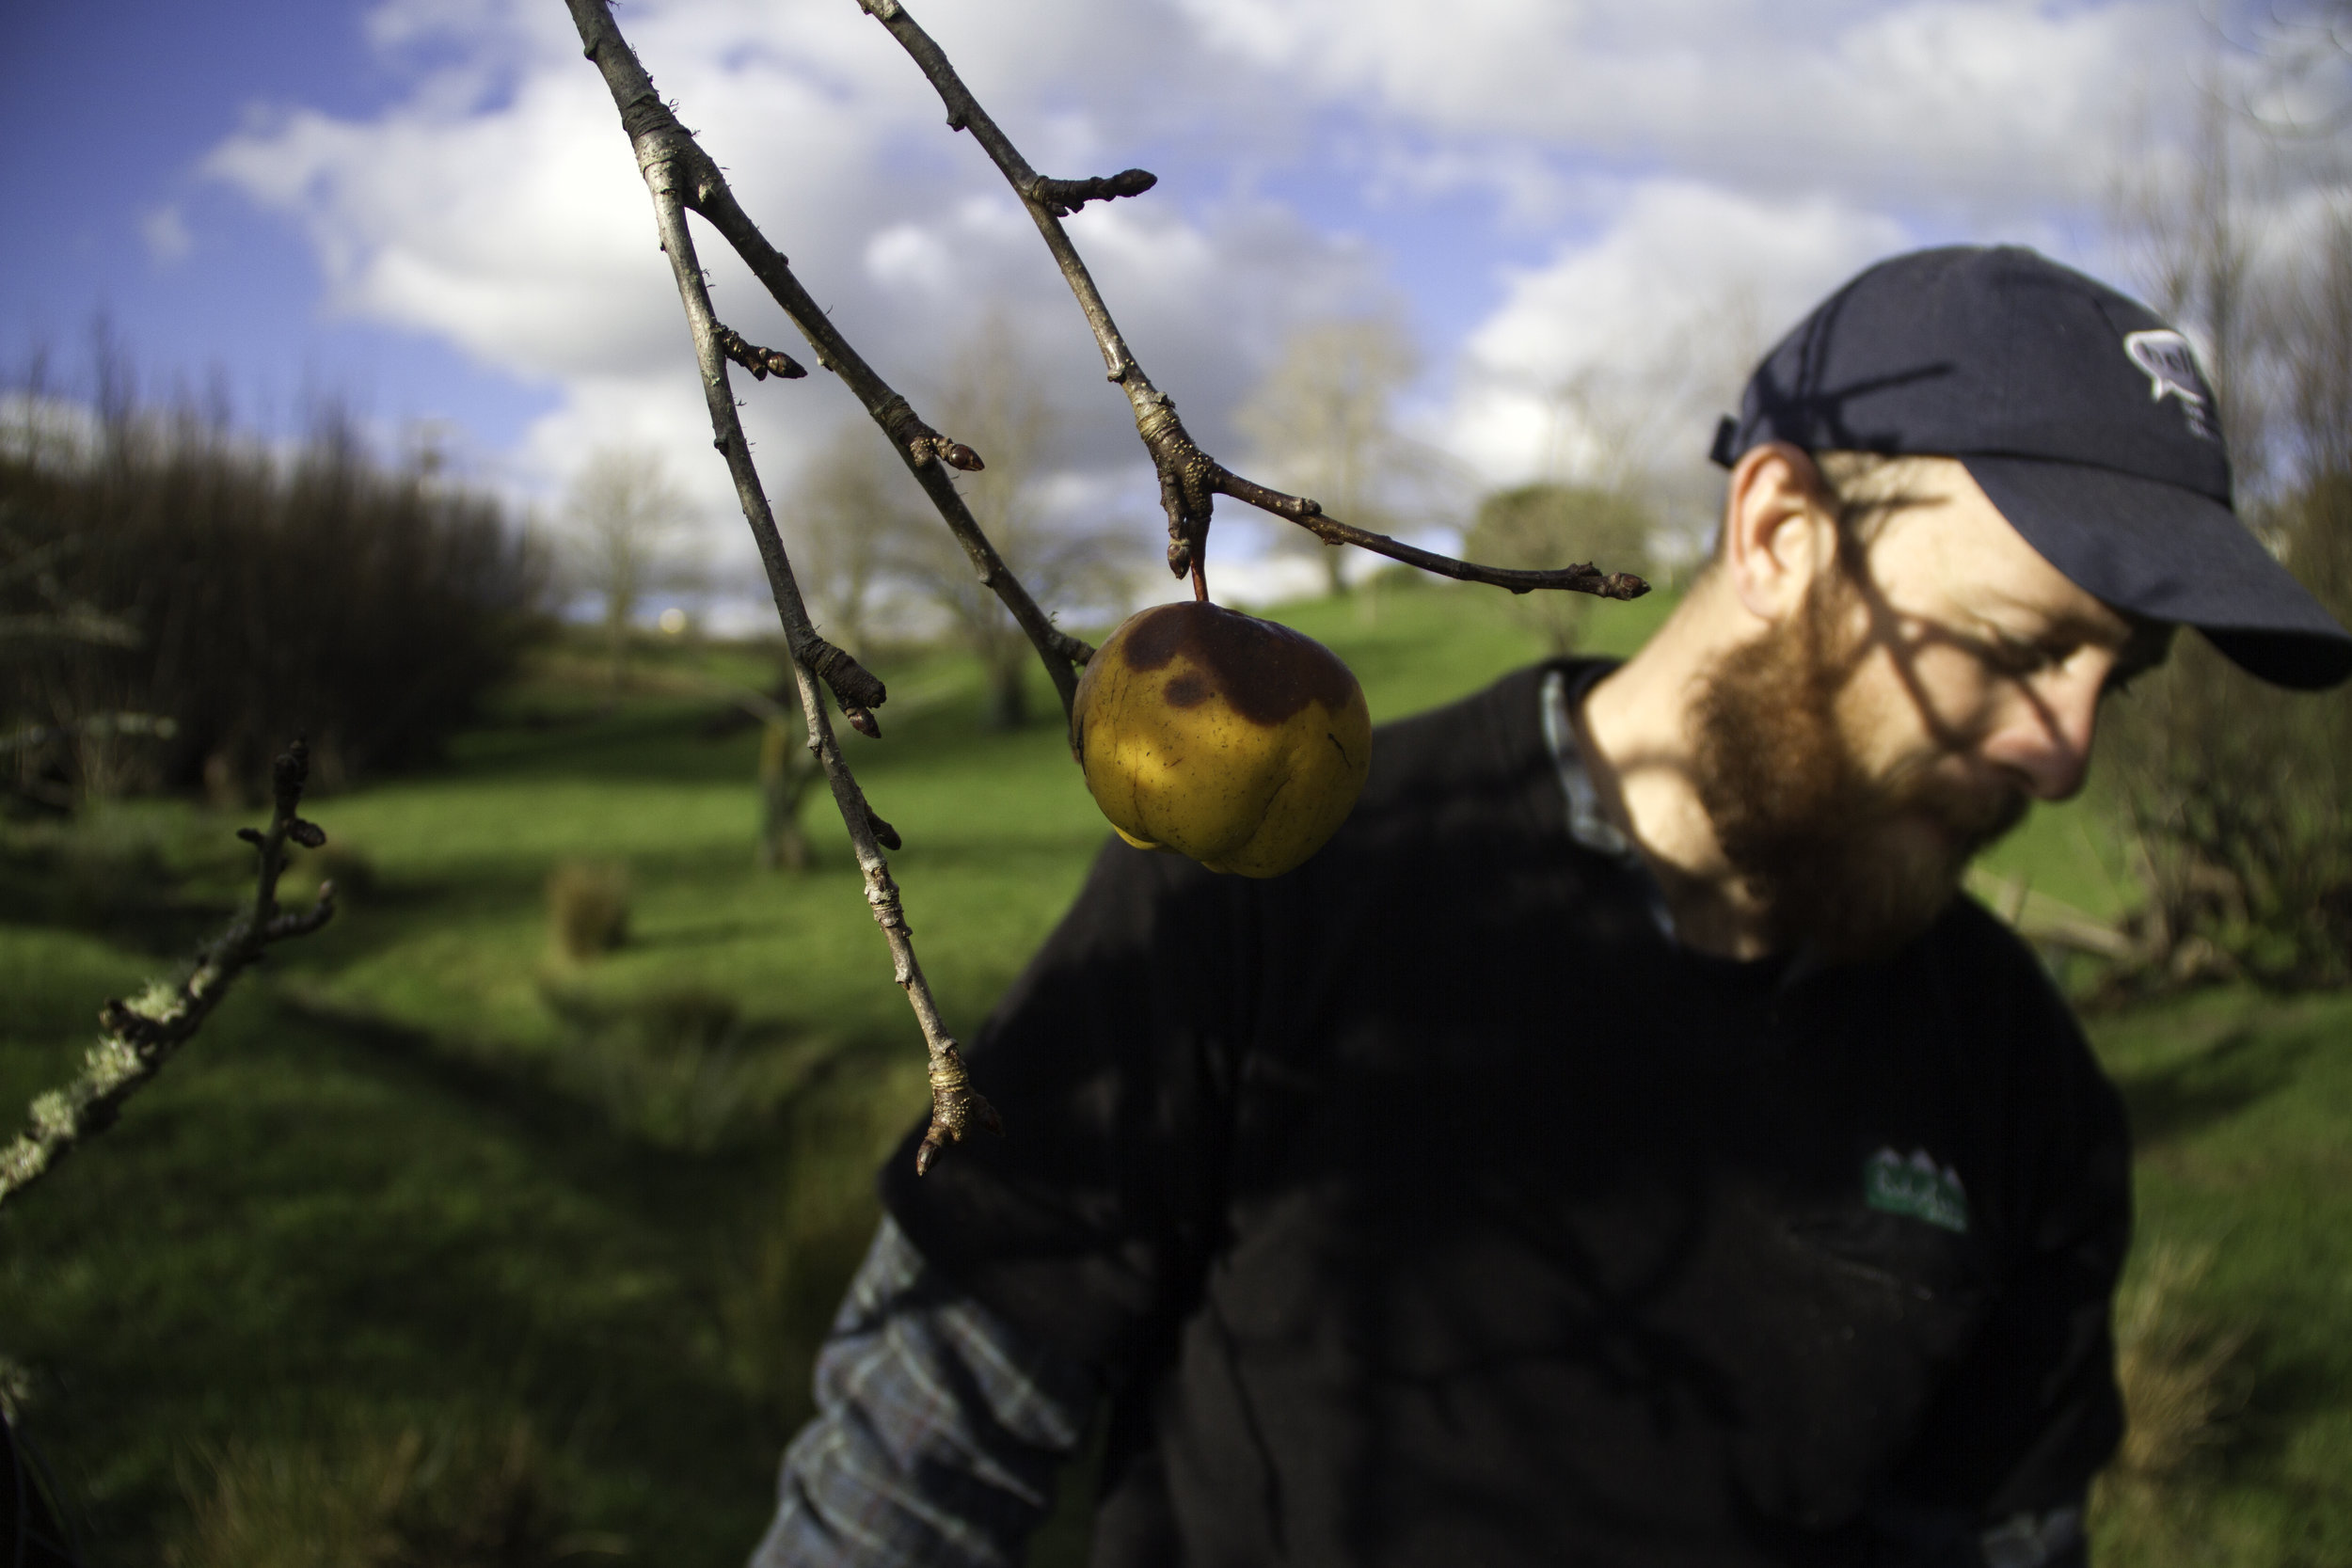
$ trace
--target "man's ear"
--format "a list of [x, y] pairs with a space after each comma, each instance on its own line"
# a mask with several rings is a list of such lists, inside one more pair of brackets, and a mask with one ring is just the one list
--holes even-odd
[[1733, 468], [1727, 487], [1721, 564], [1735, 594], [1750, 612], [1766, 621], [1779, 623], [1802, 604], [1817, 574], [1833, 566], [1837, 541], [1833, 504], [1817, 466], [1806, 451], [1787, 442], [1771, 441], [1748, 450]]

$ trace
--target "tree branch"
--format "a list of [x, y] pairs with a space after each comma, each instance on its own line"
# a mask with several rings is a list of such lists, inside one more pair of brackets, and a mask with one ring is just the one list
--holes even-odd
[[326, 842], [322, 829], [297, 816], [308, 769], [307, 748], [299, 738], [273, 765], [274, 812], [267, 830], [241, 829], [238, 833], [259, 851], [254, 900], [218, 937], [199, 950], [191, 972], [175, 986], [155, 985], [134, 1001], [110, 1000], [100, 1012], [100, 1038], [86, 1055], [84, 1070], [74, 1081], [32, 1101], [28, 1129], [0, 1153], [0, 1203], [47, 1174], [81, 1142], [112, 1124], [125, 1101], [157, 1074], [179, 1048], [194, 1036], [243, 972], [261, 959], [268, 945], [321, 928], [334, 914], [332, 883], [323, 883], [310, 910], [281, 913], [276, 896], [288, 841], [314, 849]]
[[[980, 455], [935, 431], [856, 354], [736, 200], [721, 171], [661, 98], [611, 16], [609, 0], [565, 0], [588, 57], [602, 72], [653, 199], [657, 224], [690, 325], [713, 431], [764, 562], [792, 658], [812, 751], [824, 771], [862, 868], [869, 905], [928, 1045], [933, 1118], [917, 1157], [918, 1171], [976, 1125], [998, 1128], [997, 1114], [974, 1088], [916, 959], [899, 895], [882, 848], [897, 837], [870, 806], [846, 763], [818, 692], [818, 682], [832, 688], [850, 723], [872, 735], [882, 687], [847, 654], [819, 637], [810, 622], [744, 436], [728, 376], [729, 360], [761, 372], [788, 374], [789, 358], [749, 343], [716, 320], [685, 214], [696, 211], [730, 244], [809, 341], [818, 364], [841, 376], [881, 427], [967, 554], [979, 582], [993, 591], [1041, 657], [1068, 715], [1089, 645], [1057, 629], [1006, 564], [956, 490], [949, 469], [978, 470]], [[1170, 565], [1206, 590], [1200, 571], [1212, 496], [1226, 493], [1313, 526], [1320, 534], [1420, 562], [1445, 562], [1457, 577], [1490, 573], [1326, 518], [1315, 502], [1284, 496], [1232, 476], [1199, 449], [1125, 347], [1058, 218], [1089, 201], [1140, 194], [1153, 180], [1140, 169], [1089, 181], [1048, 181], [1031, 170], [972, 100], [936, 48], [892, 0], [861, 0], [917, 56], [949, 105], [951, 125], [972, 124], [1032, 213], [1096, 333], [1113, 381], [1126, 386], [1140, 436], [1154, 458], [1171, 524]], [[1557, 586], [1550, 578], [1600, 578], [1588, 569], [1582, 574], [1497, 574], [1534, 586]]]
[[[972, 1086], [957, 1043], [947, 1032], [914, 950], [898, 887], [889, 873], [882, 843], [898, 844], [898, 835], [868, 803], [839, 749], [818, 691], [819, 679], [834, 689], [851, 724], [876, 734], [867, 705], [882, 701], [882, 687], [847, 654], [815, 633], [777, 531], [737, 411], [723, 343], [685, 216], [691, 196], [707, 204], [723, 196], [723, 207], [741, 218], [715, 168], [653, 93], [651, 84], [612, 21], [606, 0], [567, 0], [590, 58], [599, 61], [633, 140], [691, 330], [717, 448], [725, 457], [746, 518], [762, 556], [790, 652], [811, 750], [823, 769], [863, 874], [867, 904], [892, 952], [895, 981], [903, 988], [927, 1044], [933, 1101], [931, 1122], [917, 1158], [918, 1171], [927, 1170], [938, 1148], [963, 1139], [976, 1125], [1002, 1131], [996, 1112]], [[914, 419], [912, 409], [858, 361], [746, 219], [740, 225], [772, 261], [770, 270], [789, 284], [827, 340], [810, 334], [821, 362], [837, 371], [851, 363], [875, 392], [866, 402], [936, 499], [943, 489], [979, 547], [993, 563], [1001, 597], [1009, 585], [1041, 626], [1043, 620], [964, 511], [938, 459], [961, 451]], [[1068, 661], [1047, 657], [1066, 689], [1075, 686]], [[787, 302], [805, 334], [812, 326]]]
[[1075, 695], [1076, 668], [1092, 656], [1091, 646], [1057, 629], [1005, 562], [955, 488], [948, 467], [976, 472], [983, 466], [978, 453], [935, 431], [856, 353], [791, 272], [787, 262], [740, 208], [718, 166], [663, 102], [610, 14], [609, 0], [564, 0], [582, 40], [584, 55], [599, 67], [647, 180], [657, 165], [670, 167], [669, 182], [678, 202], [705, 217], [733, 247], [806, 338], [820, 366], [840, 375], [887, 436], [968, 556], [979, 582], [994, 593], [1036, 648], [1067, 713]]
[[1438, 575], [1505, 588], [1516, 595], [1547, 589], [1582, 593], [1608, 599], [1629, 600], [1648, 593], [1649, 584], [1633, 574], [1606, 574], [1590, 562], [1551, 569], [1510, 569], [1465, 562], [1414, 546], [1386, 535], [1355, 527], [1325, 515], [1314, 501], [1275, 491], [1220, 469], [1219, 491], [1296, 522], [1330, 545], [1355, 545]]
[[1138, 433], [1156, 467], [1170, 539], [1167, 561], [1174, 576], [1193, 576], [1197, 593], [1206, 594], [1202, 562], [1215, 496], [1224, 494], [1308, 528], [1329, 544], [1350, 544], [1447, 577], [1509, 588], [1514, 593], [1555, 588], [1627, 599], [1647, 593], [1647, 583], [1629, 574], [1605, 574], [1588, 565], [1553, 572], [1516, 571], [1455, 560], [1327, 517], [1316, 501], [1284, 494], [1233, 474], [1202, 451], [1184, 428], [1172, 400], [1153, 386], [1127, 346], [1060, 219], [1088, 200], [1141, 194], [1156, 178], [1139, 169], [1086, 181], [1053, 180], [1038, 175], [967, 88], [941, 49], [898, 0], [856, 0], [898, 40], [938, 93], [952, 130], [970, 131], [1023, 201], [1089, 325], [1106, 366], [1106, 378], [1126, 391]]

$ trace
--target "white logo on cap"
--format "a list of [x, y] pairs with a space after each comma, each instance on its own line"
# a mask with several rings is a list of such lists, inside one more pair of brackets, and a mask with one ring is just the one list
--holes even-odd
[[2209, 440], [2217, 439], [2205, 384], [2190, 344], [2179, 332], [2167, 329], [2132, 332], [2122, 341], [2130, 359], [2150, 378], [2152, 400], [2160, 402], [2169, 395], [2179, 399], [2191, 433]]

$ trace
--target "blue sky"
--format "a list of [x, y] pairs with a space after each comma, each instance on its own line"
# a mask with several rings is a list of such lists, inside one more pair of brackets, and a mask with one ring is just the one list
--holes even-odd
[[[1294, 326], [1323, 316], [1388, 309], [1413, 333], [1427, 369], [1403, 413], [1480, 484], [1575, 471], [1605, 436], [1661, 470], [1689, 467], [1745, 365], [1813, 299], [1876, 255], [1944, 240], [2022, 240], [2129, 284], [2102, 206], [2118, 170], [2162, 161], [2194, 114], [2193, 72], [2209, 43], [2186, 0], [925, 0], [915, 9], [1036, 165], [1056, 173], [1152, 167], [1160, 188], [1073, 224], [1132, 342], [1206, 441], [1245, 460], [1227, 417]], [[390, 441], [426, 426], [484, 481], [546, 499], [598, 444], [653, 443], [707, 507], [715, 549], [736, 549], [677, 313], [628, 152], [559, 0], [253, 0], [216, 8], [119, 0], [63, 6], [0, 0], [0, 367], [16, 375], [39, 349], [69, 387], [87, 377], [90, 323], [106, 318], [152, 390], [219, 378], [246, 423], [284, 430], [320, 395], [350, 403]], [[970, 139], [950, 135], [913, 66], [851, 0], [636, 0], [617, 13], [649, 66], [851, 340], [918, 401], [980, 306], [1009, 311], [1072, 419], [1063, 495], [1145, 519], [1147, 484], [1129, 426], [1036, 239]], [[754, 435], [778, 494], [855, 411], [825, 376], [751, 392]], [[757, 339], [796, 340], [715, 242], [706, 248], [723, 312]]]
[[359, 6], [249, 0], [219, 8], [122, 0], [62, 7], [9, 0], [0, 8], [0, 124], [12, 153], [0, 166], [0, 209], [19, 215], [0, 241], [0, 365], [14, 378], [45, 351], [52, 376], [77, 389], [87, 386], [93, 327], [103, 319], [155, 392], [221, 377], [245, 420], [278, 428], [298, 421], [307, 397], [340, 396], [380, 419], [453, 420], [491, 449], [510, 445], [558, 393], [485, 371], [440, 339], [325, 309], [316, 256], [299, 229], [201, 171], [203, 158], [262, 106], [303, 102], [348, 118], [378, 114], [410, 89], [412, 71], [369, 46]]

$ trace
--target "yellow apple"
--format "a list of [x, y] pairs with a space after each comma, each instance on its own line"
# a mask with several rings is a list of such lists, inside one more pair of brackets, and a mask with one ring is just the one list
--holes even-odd
[[1290, 870], [1318, 850], [1348, 816], [1369, 774], [1372, 728], [1362, 689], [1345, 665], [1321, 643], [1287, 627], [1207, 603], [1184, 602], [1147, 609], [1122, 623], [1087, 664], [1074, 697], [1072, 743], [1090, 793], [1114, 828], [1133, 846], [1180, 851], [1216, 871], [1267, 878]]

